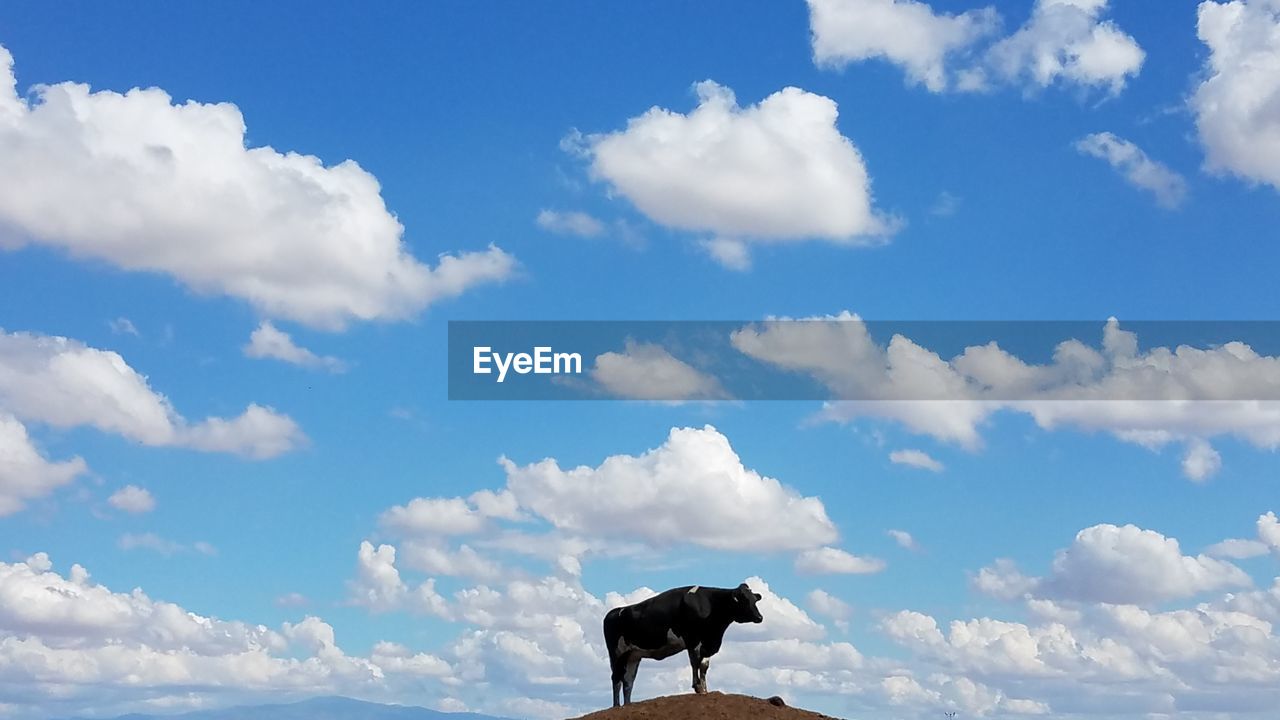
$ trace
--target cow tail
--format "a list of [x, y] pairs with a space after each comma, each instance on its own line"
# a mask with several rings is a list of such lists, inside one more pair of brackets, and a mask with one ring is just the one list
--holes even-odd
[[623, 659], [618, 654], [618, 647], [622, 634], [622, 619], [620, 609], [616, 608], [607, 613], [603, 622], [603, 632], [606, 648], [609, 657], [613, 683], [621, 682], [625, 670]]

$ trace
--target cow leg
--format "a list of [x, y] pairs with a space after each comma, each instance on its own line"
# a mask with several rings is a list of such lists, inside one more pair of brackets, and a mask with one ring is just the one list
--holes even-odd
[[709, 666], [709, 658], [702, 658], [699, 668], [699, 678], [703, 693], [707, 692], [706, 674]]
[[625, 668], [622, 687], [623, 687], [624, 704], [630, 704], [634, 682], [640, 660], [639, 656], [628, 660]]
[[700, 646], [695, 646], [688, 649], [688, 656], [690, 661], [692, 676], [692, 687], [695, 693], [702, 694], [706, 692], [705, 684], [703, 681], [700, 673], [703, 665], [706, 661], [701, 657]]
[[620, 704], [620, 693], [623, 687], [624, 681], [625, 668], [624, 659], [620, 657], [610, 657], [611, 673], [611, 677], [613, 696], [613, 706], [617, 708]]

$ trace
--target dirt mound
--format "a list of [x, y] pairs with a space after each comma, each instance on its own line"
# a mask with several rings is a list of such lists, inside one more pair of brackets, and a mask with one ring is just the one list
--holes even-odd
[[712, 692], [704, 695], [688, 694], [668, 696], [635, 702], [630, 705], [593, 712], [574, 720], [834, 720], [828, 716], [786, 706], [780, 698], [763, 699], [749, 696]]

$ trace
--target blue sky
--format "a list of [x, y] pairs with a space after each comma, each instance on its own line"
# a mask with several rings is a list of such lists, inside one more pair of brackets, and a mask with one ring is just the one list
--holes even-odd
[[[1196, 347], [1168, 355], [1146, 341], [1127, 351], [1124, 320], [1268, 320], [1276, 317], [1280, 168], [1280, 7], [1272, 0], [1145, 3], [1092, 1], [817, 0], [811, 3], [299, 4], [4, 5], [0, 16], [0, 717], [100, 716], [332, 694], [516, 717], [568, 717], [606, 704], [609, 684], [597, 622], [609, 605], [681, 584], [768, 586], [763, 629], [734, 629], [709, 683], [855, 718], [978, 717], [1260, 717], [1274, 702], [1280, 651], [1274, 449], [1280, 442], [1274, 348]], [[905, 393], [926, 367], [958, 388], [911, 407], [786, 402], [702, 402], [716, 385], [694, 358], [620, 348], [621, 376], [590, 357], [587, 381], [622, 395], [676, 372], [683, 402], [449, 402], [446, 323], [461, 320], [757, 320], [814, 317], [857, 340], [860, 320], [1091, 320], [1089, 377], [1047, 357], [914, 355], [879, 347], [871, 361], [787, 365], [784, 338], [752, 355], [839, 392], [863, 370]], [[983, 410], [974, 383], [1014, 387], [1026, 362], [1041, 384], [1024, 401]], [[644, 664], [636, 695], [686, 691], [684, 663]], [[815, 336], [811, 357], [841, 357]]]

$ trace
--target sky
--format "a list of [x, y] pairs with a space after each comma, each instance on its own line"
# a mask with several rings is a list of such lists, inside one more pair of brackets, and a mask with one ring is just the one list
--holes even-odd
[[[707, 676], [711, 689], [759, 694], [845, 718], [1265, 718], [1280, 704], [1279, 346], [1273, 325], [1215, 325], [1277, 318], [1280, 209], [1280, 1], [936, 0], [798, 0], [773, 3], [177, 3], [0, 5], [0, 718], [113, 717], [336, 695], [517, 718], [566, 718], [608, 705], [611, 683], [599, 623], [608, 609], [674, 586], [753, 586], [766, 622], [732, 627]], [[450, 400], [450, 321], [714, 321], [726, 353], [818, 388], [821, 395], [745, 401], [703, 352], [619, 333], [571, 382], [588, 400]], [[1026, 321], [1046, 343], [972, 337], [945, 349], [926, 336], [876, 334], [875, 321]], [[635, 697], [689, 691], [686, 663], [642, 663]]]

